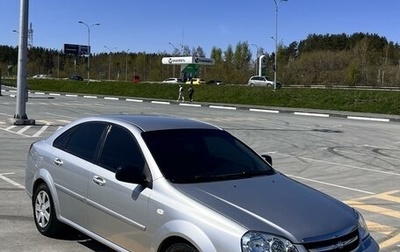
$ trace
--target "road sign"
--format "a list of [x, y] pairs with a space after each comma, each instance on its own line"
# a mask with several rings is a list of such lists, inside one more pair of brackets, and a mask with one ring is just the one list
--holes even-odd
[[64, 44], [64, 50], [65, 54], [82, 55], [88, 55], [90, 51], [90, 47], [86, 45], [68, 44]]

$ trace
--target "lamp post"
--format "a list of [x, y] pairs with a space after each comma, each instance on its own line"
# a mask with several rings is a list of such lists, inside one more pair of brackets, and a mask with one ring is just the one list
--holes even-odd
[[[257, 62], [259, 50], [259, 47], [255, 44], [251, 44], [249, 45], [255, 46], [257, 50], [256, 53], [255, 67], [256, 75], [257, 73]], [[261, 76], [261, 72], [257, 74], [259, 75], [260, 76]]]
[[[111, 55], [112, 51], [109, 47], [105, 46], [104, 47], [109, 50], [109, 68], [108, 79], [111, 80]], [[116, 49], [116, 47], [112, 48], [115, 49]]]
[[88, 33], [88, 45], [87, 52], [88, 56], [87, 67], [87, 73], [88, 83], [90, 80], [90, 52], [91, 54], [90, 49], [90, 31], [91, 27], [100, 25], [100, 23], [96, 23], [96, 24], [89, 25], [82, 21], [77, 22], [81, 24], [82, 24], [87, 27]]
[[274, 66], [274, 90], [276, 90], [277, 85], [277, 61], [278, 43], [278, 7], [280, 2], [283, 1], [289, 1], [287, 0], [274, 0], [275, 6], [275, 16], [276, 20], [275, 25], [275, 49]]

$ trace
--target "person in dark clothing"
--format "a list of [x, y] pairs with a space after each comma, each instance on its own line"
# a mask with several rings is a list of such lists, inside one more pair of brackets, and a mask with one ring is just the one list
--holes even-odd
[[188, 90], [189, 99], [192, 103], [193, 99], [194, 89], [193, 88], [191, 84]]

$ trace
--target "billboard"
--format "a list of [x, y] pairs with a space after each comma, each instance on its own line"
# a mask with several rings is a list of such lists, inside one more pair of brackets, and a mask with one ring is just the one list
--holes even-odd
[[65, 54], [82, 55], [88, 55], [90, 52], [90, 47], [86, 45], [68, 44], [64, 44], [64, 52]]

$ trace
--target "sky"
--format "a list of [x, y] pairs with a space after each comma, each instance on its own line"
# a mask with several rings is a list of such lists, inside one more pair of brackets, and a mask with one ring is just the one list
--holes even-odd
[[[124, 52], [173, 53], [175, 47], [179, 49], [181, 45], [196, 48], [200, 46], [208, 58], [214, 46], [225, 51], [230, 44], [233, 48], [240, 42], [247, 42], [254, 57], [258, 46], [268, 53], [274, 52], [276, 35], [276, 3], [272, 0], [202, 0], [198, 1], [176, 0], [112, 0], [25, 0], [29, 2], [28, 22], [33, 28], [33, 46], [59, 50], [63, 50], [65, 44], [88, 45], [88, 27], [78, 22], [85, 22], [90, 28], [90, 43], [93, 53]], [[358, 32], [376, 34], [396, 43], [400, 43], [400, 0], [285, 0], [278, 2], [278, 41], [286, 46], [293, 42], [304, 40], [311, 34], [323, 35], [344, 33], [348, 35]], [[20, 0], [0, 0], [0, 45], [18, 46], [19, 33], [12, 31], [20, 29]]]

